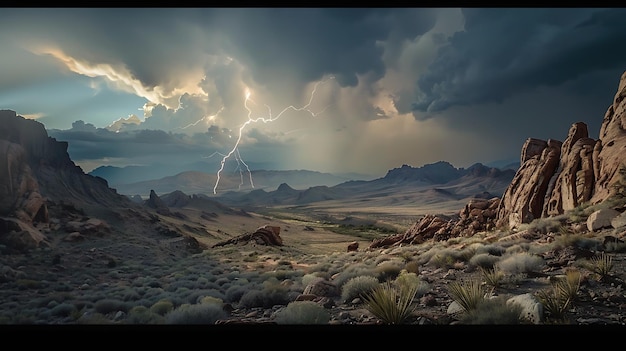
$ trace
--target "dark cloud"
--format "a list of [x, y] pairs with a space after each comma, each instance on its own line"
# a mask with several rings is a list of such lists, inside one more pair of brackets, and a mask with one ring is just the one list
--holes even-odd
[[380, 78], [386, 72], [382, 60], [382, 48], [376, 42], [389, 39], [392, 35], [395, 40], [412, 38], [429, 30], [433, 26], [432, 9], [341, 9], [337, 8], [317, 9], [277, 9], [236, 9], [220, 10], [220, 15], [216, 19], [215, 27], [226, 32], [235, 56], [251, 69], [255, 80], [262, 82], [273, 82], [278, 74], [293, 76], [298, 81], [309, 82], [319, 80], [326, 74], [334, 74], [341, 86], [353, 86], [357, 84], [357, 74], [372, 72]]
[[626, 9], [557, 8], [514, 9], [510, 8], [494, 9], [471, 8], [463, 11], [465, 18], [465, 30], [448, 37], [448, 42], [440, 48], [436, 58], [418, 80], [418, 97], [413, 106], [415, 118], [429, 118], [422, 112], [433, 113], [443, 111], [453, 106], [468, 105], [503, 101], [511, 96], [543, 86], [557, 86], [591, 72], [609, 69], [626, 69], [626, 47], [618, 43], [626, 42]]

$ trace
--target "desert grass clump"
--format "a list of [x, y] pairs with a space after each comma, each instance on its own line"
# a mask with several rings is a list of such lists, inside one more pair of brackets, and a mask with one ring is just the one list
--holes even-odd
[[600, 280], [603, 280], [610, 276], [612, 269], [613, 271], [614, 265], [612, 260], [612, 256], [602, 251], [600, 254], [593, 257], [591, 259], [590, 269], [599, 276]]
[[530, 223], [524, 223], [519, 226], [519, 231], [533, 231], [545, 234], [551, 232], [558, 232], [562, 225], [562, 221], [560, 217], [543, 217], [532, 220]]
[[318, 324], [327, 324], [330, 320], [330, 312], [320, 305], [312, 301], [294, 301], [289, 303], [286, 307], [276, 313], [274, 321], [278, 324], [307, 324], [311, 325]]
[[491, 298], [485, 299], [474, 308], [468, 311], [460, 318], [460, 323], [474, 325], [515, 325], [522, 324], [523, 320], [521, 316], [524, 308], [518, 304], [508, 304], [505, 298], [501, 297]]
[[485, 292], [480, 280], [470, 279], [472, 280], [456, 281], [450, 282], [448, 285], [448, 292], [453, 300], [460, 305], [464, 312], [468, 312], [477, 308], [479, 304], [485, 300]]
[[341, 288], [341, 297], [342, 301], [346, 302], [350, 302], [354, 299], [359, 298], [367, 294], [379, 285], [379, 280], [372, 276], [358, 276], [352, 278], [345, 283]]
[[405, 323], [416, 309], [412, 305], [418, 289], [418, 285], [394, 285], [391, 281], [386, 281], [375, 288], [368, 293], [364, 295], [364, 299], [367, 310], [385, 323], [395, 325]]
[[537, 255], [531, 254], [524, 252], [511, 255], [507, 257], [503, 257], [498, 263], [499, 268], [503, 271], [509, 273], [520, 273], [537, 272], [541, 270], [545, 266], [545, 262], [543, 258]]
[[201, 303], [199, 304], [184, 304], [173, 310], [166, 315], [165, 316], [165, 324], [215, 324], [216, 321], [228, 317], [228, 313], [224, 310], [220, 304], [210, 303]]
[[496, 256], [488, 253], [479, 253], [472, 257], [468, 262], [471, 266], [478, 267], [482, 269], [490, 269], [494, 267], [494, 266], [501, 258], [500, 256]]

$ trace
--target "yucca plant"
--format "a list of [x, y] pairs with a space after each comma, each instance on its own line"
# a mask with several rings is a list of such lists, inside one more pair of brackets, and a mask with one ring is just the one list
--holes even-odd
[[604, 252], [602, 252], [598, 255], [597, 255], [590, 259], [592, 263], [591, 268], [592, 271], [599, 275], [601, 280], [609, 276], [614, 266], [613, 264], [612, 257]]
[[556, 323], [560, 323], [565, 321], [566, 313], [569, 307], [571, 300], [567, 299], [561, 292], [557, 285], [558, 284], [553, 284], [551, 289], [540, 290], [536, 293], [538, 299], [542, 304], [550, 320]]
[[487, 285], [491, 286], [495, 289], [500, 286], [504, 277], [504, 273], [497, 268], [497, 265], [492, 268], [486, 268], [480, 267], [481, 274]]
[[485, 300], [485, 292], [479, 280], [467, 280], [465, 281], [454, 281], [448, 284], [448, 290], [453, 300], [459, 304], [466, 313], [477, 308], [477, 306]]
[[558, 281], [556, 285], [560, 293], [563, 297], [565, 301], [569, 301], [570, 303], [576, 300], [582, 278], [580, 271], [573, 269], [569, 269], [566, 273], [565, 279]]
[[575, 300], [579, 290], [581, 281], [581, 273], [577, 270], [567, 270], [565, 278], [560, 279], [553, 283], [551, 289], [538, 291], [537, 296], [539, 300], [543, 305], [551, 320], [555, 322], [565, 322], [567, 310], [568, 310]]
[[391, 281], [386, 281], [368, 293], [364, 295], [364, 300], [368, 311], [387, 324], [403, 324], [411, 315], [415, 309], [412, 305], [418, 289], [417, 285], [408, 286], [404, 288], [397, 288]]

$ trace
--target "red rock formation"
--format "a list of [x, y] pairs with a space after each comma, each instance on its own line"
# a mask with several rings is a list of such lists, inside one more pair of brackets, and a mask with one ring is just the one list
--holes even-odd
[[246, 233], [236, 237], [219, 242], [213, 245], [212, 248], [218, 247], [231, 244], [237, 244], [241, 242], [245, 243], [250, 241], [254, 241], [258, 244], [262, 245], [275, 246], [282, 246], [283, 244], [282, 238], [280, 236], [280, 227], [266, 225], [259, 228], [254, 232], [250, 233]]
[[626, 71], [621, 77], [618, 89], [612, 105], [610, 105], [605, 115], [600, 129], [599, 138], [601, 143], [594, 148], [594, 155], [597, 155], [597, 164], [594, 164], [596, 177], [596, 181], [592, 197], [591, 198], [591, 203], [599, 203], [616, 194], [618, 190], [617, 185], [625, 183], [624, 176], [619, 172], [626, 167]]
[[572, 124], [567, 137], [561, 148], [561, 155], [558, 169], [554, 176], [554, 182], [546, 196], [546, 201], [542, 213], [543, 217], [559, 215], [582, 204], [590, 199], [595, 184], [594, 157], [594, 151], [597, 141], [588, 137], [588, 133], [586, 124], [580, 122]]
[[[522, 152], [522, 157], [529, 157], [525, 160], [521, 159], [521, 165], [508, 188], [503, 195], [498, 208], [496, 220], [496, 226], [514, 228], [518, 226], [522, 223], [527, 223], [537, 218], [541, 217], [544, 204], [544, 199], [548, 189], [550, 181], [556, 170], [559, 164], [562, 142], [550, 139], [545, 143], [546, 147], [539, 154], [537, 149], [532, 155]], [[523, 150], [529, 149], [529, 144], [537, 144], [536, 139], [529, 138], [524, 145]]]

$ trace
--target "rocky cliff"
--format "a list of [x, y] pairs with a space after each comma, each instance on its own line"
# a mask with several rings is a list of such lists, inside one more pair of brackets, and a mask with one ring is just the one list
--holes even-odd
[[529, 137], [522, 148], [520, 166], [511, 183], [501, 198], [496, 219], [498, 227], [516, 228], [523, 223], [528, 223], [537, 218], [560, 215], [585, 203], [597, 204], [612, 198], [622, 192], [622, 184], [625, 180], [626, 154], [626, 100], [626, 71], [621, 77], [615, 98], [605, 114], [598, 139], [589, 138], [587, 124], [581, 122], [573, 123], [564, 142], [556, 140], [541, 140]]
[[48, 208], [49, 203], [62, 203], [79, 209], [88, 206], [121, 206], [130, 201], [109, 187], [104, 179], [87, 175], [70, 158], [67, 152], [68, 144], [49, 137], [43, 125], [37, 121], [26, 119], [10, 110], [0, 110], [0, 234], [12, 233], [30, 237], [38, 243], [46, 240], [37, 228], [38, 223], [47, 223], [49, 219]]

